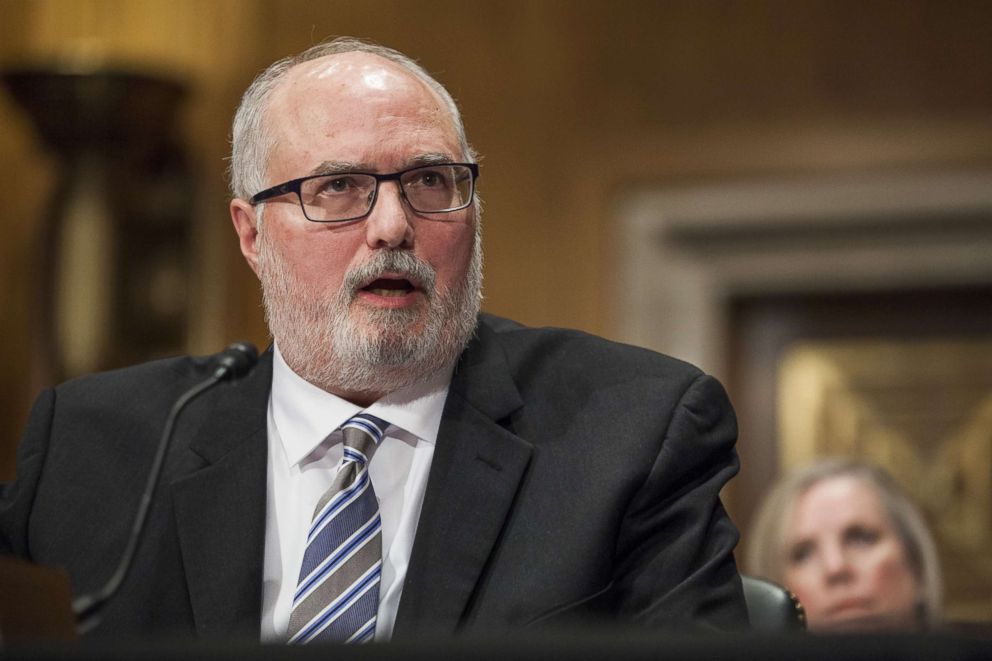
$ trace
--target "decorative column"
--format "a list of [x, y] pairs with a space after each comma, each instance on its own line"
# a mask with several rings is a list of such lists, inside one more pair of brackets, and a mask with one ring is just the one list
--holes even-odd
[[105, 70], [83, 73], [42, 68], [25, 68], [0, 72], [0, 79], [32, 119], [42, 139], [58, 161], [58, 176], [50, 194], [36, 248], [35, 286], [37, 293], [32, 313], [34, 381], [38, 387], [91, 371], [119, 366], [151, 357], [183, 351], [189, 314], [191, 220], [194, 206], [193, 183], [185, 153], [177, 134], [177, 116], [185, 89], [177, 82], [134, 71]]

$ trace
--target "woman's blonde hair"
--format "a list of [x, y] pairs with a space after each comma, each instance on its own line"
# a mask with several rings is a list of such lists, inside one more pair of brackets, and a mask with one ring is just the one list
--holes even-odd
[[786, 525], [799, 498], [816, 484], [824, 480], [839, 477], [850, 477], [858, 479], [875, 489], [904, 548], [907, 560], [921, 586], [920, 605], [920, 624], [925, 628], [932, 628], [940, 623], [942, 615], [943, 584], [939, 558], [933, 538], [921, 514], [903, 490], [888, 473], [879, 467], [855, 460], [836, 458], [819, 461], [784, 477], [767, 494], [749, 531], [744, 564], [748, 573], [782, 583], [787, 563], [786, 550]]

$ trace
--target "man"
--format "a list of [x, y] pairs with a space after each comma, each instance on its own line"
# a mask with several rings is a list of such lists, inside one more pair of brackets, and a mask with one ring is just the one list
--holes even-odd
[[[737, 470], [734, 415], [720, 385], [693, 367], [660, 355], [570, 331], [532, 330], [479, 312], [481, 280], [480, 210], [473, 185], [478, 171], [451, 96], [417, 64], [395, 51], [352, 39], [338, 39], [271, 66], [247, 91], [234, 121], [231, 214], [243, 255], [260, 279], [274, 346], [243, 381], [218, 387], [190, 405], [180, 418], [143, 540], [127, 579], [104, 611], [101, 633], [243, 634], [269, 640], [366, 640], [557, 625], [592, 618], [661, 627], [736, 628], [747, 621], [732, 552], [738, 535], [718, 500], [719, 489]], [[204, 360], [174, 359], [70, 382], [39, 397], [21, 444], [18, 482], [3, 495], [0, 547], [41, 563], [67, 566], [77, 595], [102, 585], [116, 561], [166, 413], [175, 398], [210, 373]], [[355, 528], [334, 529], [344, 518], [357, 522]], [[344, 574], [344, 589], [330, 586]]]

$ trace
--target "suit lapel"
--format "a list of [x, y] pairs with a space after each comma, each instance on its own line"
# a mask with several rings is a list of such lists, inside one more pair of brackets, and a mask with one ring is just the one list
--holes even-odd
[[238, 633], [257, 636], [260, 624], [262, 572], [264, 554], [267, 466], [266, 419], [271, 379], [272, 351], [263, 355], [252, 374], [239, 382], [219, 385], [208, 401], [202, 422], [192, 433], [188, 448], [202, 467], [173, 482], [172, 489], [176, 524], [197, 634]]
[[[477, 337], [463, 355], [450, 387], [393, 637], [426, 632], [455, 633], [467, 612], [484, 568], [498, 540], [530, 460], [532, 445], [509, 430], [509, 417], [523, 405], [495, 335], [480, 322]], [[271, 351], [266, 353], [250, 376], [235, 384], [223, 384], [209, 398], [209, 409], [190, 437], [189, 448], [200, 466], [171, 483], [178, 535], [196, 629], [200, 635], [229, 633], [256, 636], [259, 632], [264, 553], [267, 468], [266, 420], [272, 368]]]
[[394, 638], [423, 633], [451, 634], [457, 630], [468, 608], [483, 570], [497, 543], [530, 459], [532, 446], [504, 426], [509, 415], [521, 407], [522, 403], [503, 356], [489, 330], [480, 324], [478, 337], [467, 350], [453, 379], [441, 424], [423, 506], [394, 630]]

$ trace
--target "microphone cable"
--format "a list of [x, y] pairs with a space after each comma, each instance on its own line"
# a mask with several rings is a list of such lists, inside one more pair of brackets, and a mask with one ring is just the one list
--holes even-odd
[[254, 345], [243, 341], [231, 345], [216, 356], [216, 367], [210, 377], [187, 390], [175, 401], [168, 415], [150, 472], [135, 516], [124, 552], [113, 574], [100, 589], [80, 596], [72, 601], [72, 610], [77, 622], [77, 633], [85, 634], [99, 624], [99, 611], [121, 586], [131, 566], [144, 529], [153, 496], [159, 480], [178, 416], [190, 402], [222, 381], [239, 379], [248, 374], [257, 362], [258, 352]]

